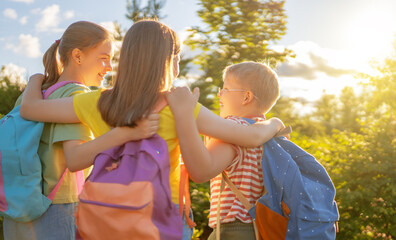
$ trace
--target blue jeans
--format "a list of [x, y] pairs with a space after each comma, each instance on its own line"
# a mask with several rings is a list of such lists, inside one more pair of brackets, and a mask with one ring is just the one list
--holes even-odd
[[[191, 240], [193, 233], [194, 228], [190, 228], [187, 223], [186, 220], [185, 216], [183, 211], [183, 236], [182, 240]], [[192, 221], [193, 219], [193, 213], [191, 208], [189, 216]], [[178, 209], [179, 209], [179, 205], [177, 204], [175, 204], [177, 208]]]
[[4, 218], [3, 223], [4, 239], [7, 240], [32, 240], [74, 240], [75, 236], [76, 228], [74, 214], [74, 210], [78, 203], [70, 203], [68, 204], [52, 204], [42, 216], [30, 222], [24, 223], [13, 221], [12, 219]]

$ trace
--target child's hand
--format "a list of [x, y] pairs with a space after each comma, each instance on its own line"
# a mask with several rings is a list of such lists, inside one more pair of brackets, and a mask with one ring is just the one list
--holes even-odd
[[192, 94], [189, 88], [185, 87], [178, 87], [176, 88], [172, 88], [166, 95], [169, 106], [171, 109], [174, 115], [182, 114], [183, 115], [187, 112], [193, 112], [199, 98], [199, 88], [195, 88]]
[[151, 137], [152, 136], [156, 133], [159, 127], [159, 123], [160, 115], [156, 113], [152, 113], [146, 118], [142, 119], [136, 123], [138, 125], [132, 128], [130, 127], [117, 127], [112, 130], [113, 131], [117, 131], [118, 136], [125, 142], [138, 140]]
[[277, 127], [278, 131], [276, 135], [273, 137], [277, 137], [284, 136], [288, 139], [290, 139], [290, 134], [292, 131], [292, 130], [291, 126], [285, 127], [284, 123], [279, 119], [277, 118], [272, 118], [267, 121], [269, 121]]
[[292, 131], [292, 130], [291, 126], [288, 126], [284, 128], [279, 131], [275, 136], [276, 137], [285, 136], [289, 141], [290, 139], [290, 134]]

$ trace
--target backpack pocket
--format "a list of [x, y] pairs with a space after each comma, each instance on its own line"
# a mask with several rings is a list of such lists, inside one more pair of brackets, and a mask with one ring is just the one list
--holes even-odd
[[336, 226], [335, 222], [327, 221], [314, 221], [308, 220], [304, 218], [297, 218], [296, 231], [296, 233], [293, 238], [296, 237], [298, 238], [296, 239], [313, 240], [319, 239], [324, 240], [334, 240], [336, 237]]
[[286, 236], [287, 232], [287, 228], [289, 219], [288, 216], [290, 212], [286, 204], [282, 200], [282, 208], [285, 216], [282, 215], [272, 210], [263, 204], [259, 202], [256, 203], [256, 220], [255, 218], [257, 229], [262, 240], [284, 240]]
[[132, 182], [128, 185], [113, 183], [100, 183], [87, 181], [80, 196], [80, 200], [76, 216], [76, 222], [78, 230], [78, 234], [85, 240], [93, 239], [97, 240], [104, 239], [160, 239], [159, 231], [152, 221], [153, 205], [154, 191], [151, 182]]
[[327, 207], [321, 206], [314, 206], [318, 208], [312, 208], [313, 204], [310, 208], [307, 204], [301, 204], [297, 212], [296, 220], [296, 227], [294, 236], [298, 235], [298, 239], [312, 239], [331, 240], [335, 239], [336, 233], [336, 226], [335, 222], [338, 221], [338, 211], [336, 205]]

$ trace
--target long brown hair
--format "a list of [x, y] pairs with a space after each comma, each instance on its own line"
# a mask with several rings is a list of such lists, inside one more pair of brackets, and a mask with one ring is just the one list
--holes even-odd
[[[72, 24], [66, 29], [61, 38], [53, 43], [45, 53], [43, 57], [44, 71], [43, 89], [46, 89], [57, 82], [64, 67], [68, 64], [72, 51], [76, 48], [82, 51], [95, 47], [102, 42], [106, 40], [112, 41], [113, 39], [112, 35], [104, 28], [94, 23], [85, 21], [80, 21]], [[60, 64], [57, 58], [57, 53], [59, 52]]]
[[122, 44], [118, 68], [113, 88], [105, 91], [102, 93], [98, 103], [98, 107], [101, 113], [102, 119], [112, 127], [121, 126], [135, 126], [136, 122], [153, 109], [160, 95], [161, 91], [166, 90], [170, 87], [172, 79], [173, 57], [180, 52], [180, 42], [175, 32], [164, 24], [154, 20], [142, 20], [133, 24], [126, 34]]

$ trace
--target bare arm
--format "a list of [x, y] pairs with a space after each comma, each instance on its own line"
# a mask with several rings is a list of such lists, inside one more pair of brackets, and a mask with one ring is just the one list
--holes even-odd
[[[273, 137], [284, 127], [282, 121], [277, 118], [273, 118], [269, 120], [257, 123], [247, 126], [238, 124], [220, 117], [205, 107], [203, 105], [196, 120], [197, 126], [200, 133], [214, 138], [222, 140], [225, 142], [245, 147], [256, 147], [262, 145]], [[185, 111], [182, 103], [188, 103], [186, 100], [192, 96], [187, 88], [177, 88], [173, 90], [176, 94], [170, 93], [169, 96], [175, 100], [169, 103], [173, 113], [176, 111], [180, 110], [181, 114]], [[182, 93], [183, 90], [184, 94], [177, 95], [177, 93]], [[175, 120], [177, 120], [177, 116], [175, 114]], [[182, 118], [185, 116], [180, 116]]]
[[36, 75], [31, 76], [28, 83], [26, 88], [23, 94], [21, 106], [20, 111], [21, 116], [26, 119], [45, 122], [68, 123], [73, 123], [80, 122], [74, 110], [73, 103], [73, 97], [62, 98], [49, 100], [43, 100], [41, 90], [43, 75], [39, 74], [34, 74]]
[[[198, 130], [201, 123], [204, 129], [216, 132], [216, 134], [206, 133], [215, 137], [223, 136], [225, 138], [237, 138], [235, 129], [241, 125], [232, 122], [228, 120], [218, 121], [230, 127], [229, 133], [217, 129], [225, 128], [223, 124], [215, 127], [206, 127], [206, 125], [211, 125], [213, 122], [200, 122], [200, 120], [195, 121], [194, 115], [193, 111], [200, 93], [197, 88], [192, 96], [187, 88], [177, 88], [167, 95], [167, 100], [175, 118], [176, 128], [180, 146], [185, 165], [192, 179], [196, 182], [204, 182], [212, 178], [223, 171], [226, 167], [230, 165], [235, 155], [235, 151], [230, 144], [222, 142], [213, 138], [208, 144], [208, 148], [206, 148], [201, 138]], [[278, 130], [277, 126], [279, 119], [266, 121], [266, 127], [271, 129], [271, 133], [267, 133], [266, 138], [268, 140], [274, 136]], [[216, 118], [207, 117], [206, 120], [212, 120], [216, 121]], [[246, 125], [243, 129], [248, 129]], [[245, 130], [236, 130], [240, 132]]]
[[226, 142], [245, 147], [255, 147], [259, 146], [263, 144], [275, 136], [275, 134], [281, 130], [284, 126], [281, 120], [274, 118], [261, 122], [256, 123], [248, 126], [242, 125], [236, 123], [222, 118], [212, 112], [206, 108], [202, 106], [196, 121], [198, 126], [199, 132], [205, 135], [222, 140]]
[[[167, 95], [167, 100], [175, 118], [176, 129], [183, 158], [186, 167], [192, 180], [196, 182], [203, 182], [208, 180], [212, 176], [211, 172], [216, 172], [217, 167], [212, 171], [213, 164], [214, 162], [211, 155], [205, 146], [200, 136], [193, 112], [199, 95], [198, 91], [194, 90], [194, 97], [192, 97], [187, 88], [176, 88], [178, 89], [173, 89], [171, 93]], [[178, 101], [183, 98], [182, 102]], [[179, 106], [183, 104], [183, 108]]]
[[159, 121], [159, 114], [151, 114], [149, 117], [138, 122], [137, 126], [133, 128], [125, 127], [117, 127], [91, 141], [86, 142], [79, 140], [64, 141], [63, 144], [64, 152], [68, 169], [72, 172], [84, 169], [92, 165], [97, 154], [103, 151], [122, 144], [129, 141], [132, 141], [150, 137], [157, 132]]

